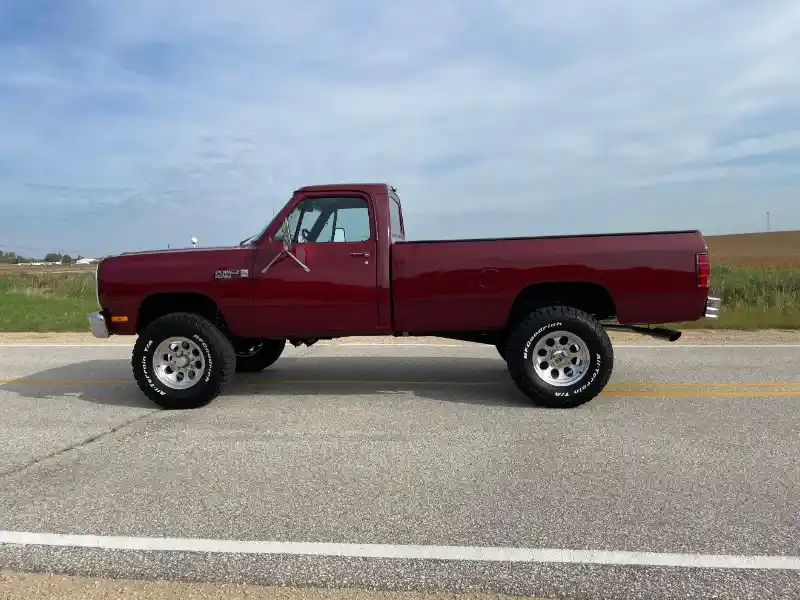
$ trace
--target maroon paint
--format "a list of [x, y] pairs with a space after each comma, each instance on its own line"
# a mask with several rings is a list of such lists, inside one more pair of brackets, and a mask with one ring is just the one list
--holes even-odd
[[[128, 323], [111, 323], [112, 334], [136, 334], [138, 310], [143, 300], [153, 293], [192, 292], [213, 298], [234, 336], [314, 337], [487, 330], [503, 327], [516, 296], [529, 285], [550, 282], [590, 282], [604, 287], [615, 301], [620, 323], [664, 323], [702, 319], [709, 288], [697, 286], [696, 254], [707, 252], [705, 241], [698, 231], [418, 242], [393, 241], [390, 233], [390, 188], [382, 184], [308, 186], [297, 190], [259, 239], [247, 247], [189, 249], [131, 253], [105, 259], [98, 267], [99, 297], [106, 316], [127, 315]], [[281, 251], [282, 245], [273, 239], [281, 223], [299, 201], [329, 195], [361, 197], [369, 201], [372, 238], [366, 242], [295, 244], [292, 252], [311, 269], [308, 274], [286, 255], [262, 275], [262, 269]], [[248, 269], [250, 277], [216, 280], [213, 274], [220, 269]], [[369, 252], [369, 257], [352, 255]]]

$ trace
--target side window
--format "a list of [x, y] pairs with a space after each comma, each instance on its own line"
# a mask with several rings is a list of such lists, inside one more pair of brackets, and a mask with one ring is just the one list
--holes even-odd
[[401, 240], [404, 238], [401, 220], [400, 204], [397, 201], [390, 197], [390, 227], [392, 239]]
[[[297, 204], [293, 209], [287, 218], [289, 226], [289, 230], [293, 243], [298, 243], [298, 241], [303, 241], [303, 230], [307, 230], [314, 225], [317, 216], [312, 212], [308, 201], [304, 200]], [[274, 240], [279, 241], [282, 239], [282, 233], [280, 228], [276, 233]]]
[[300, 202], [293, 210], [290, 214], [288, 219], [289, 223], [289, 231], [292, 237], [292, 242], [296, 242], [298, 237], [299, 227], [302, 220], [305, 215], [305, 202]]
[[288, 220], [294, 243], [358, 242], [370, 240], [370, 222], [368, 204], [364, 199], [358, 198], [340, 197], [342, 198], [318, 198], [302, 200], [292, 211]]
[[358, 242], [370, 240], [370, 222], [368, 206], [366, 201], [362, 199], [348, 199], [337, 200], [338, 207], [332, 217], [332, 237], [326, 241], [343, 242]]

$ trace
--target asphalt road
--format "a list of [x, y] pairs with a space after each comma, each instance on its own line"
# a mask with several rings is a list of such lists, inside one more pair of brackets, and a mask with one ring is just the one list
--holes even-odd
[[[131, 381], [128, 347], [0, 347], [0, 535], [17, 535], [21, 543], [0, 544], [0, 568], [108, 576], [412, 589], [482, 590], [556, 598], [796, 598], [800, 593], [800, 347], [617, 347], [615, 374], [606, 393], [580, 408], [562, 411], [535, 408], [515, 389], [494, 349], [480, 346], [319, 345], [309, 349], [290, 349], [274, 367], [260, 374], [239, 375], [226, 395], [199, 411], [169, 412], [152, 407]], [[595, 562], [525, 561], [469, 559], [480, 548], [622, 551], [624, 565], [603, 554]], [[140, 550], [112, 549], [119, 538], [102, 538], [99, 548], [76, 547], [62, 537], [56, 546], [38, 546], [29, 532], [122, 537]], [[755, 557], [782, 568], [705, 568], [697, 555], [735, 555], [740, 563]], [[305, 542], [318, 555], [290, 554], [258, 546], [251, 554], [237, 551], [239, 541]], [[159, 551], [140, 541], [156, 536], [179, 540]], [[445, 557], [424, 558], [417, 545], [432, 547]], [[657, 566], [662, 557], [678, 557], [681, 566]], [[322, 543], [382, 545], [326, 547]]]

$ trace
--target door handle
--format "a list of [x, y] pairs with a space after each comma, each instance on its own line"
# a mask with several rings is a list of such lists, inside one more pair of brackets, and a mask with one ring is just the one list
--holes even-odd
[[371, 256], [370, 252], [353, 252], [349, 254], [354, 257], [369, 257]]

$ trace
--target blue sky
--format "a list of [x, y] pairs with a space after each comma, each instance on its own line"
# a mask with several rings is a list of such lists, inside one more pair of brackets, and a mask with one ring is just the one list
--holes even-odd
[[6, 0], [0, 4], [0, 248], [35, 256], [51, 249], [87, 255], [189, 244], [192, 234], [204, 245], [235, 243], [260, 229], [297, 186], [352, 181], [387, 181], [398, 187], [411, 239], [576, 233], [697, 227], [710, 234], [762, 230], [769, 209], [774, 230], [800, 227], [800, 4], [790, 0], [677, 0], [670, 2], [571, 0], [444, 0], [377, 3], [370, 0], [136, 0]]

